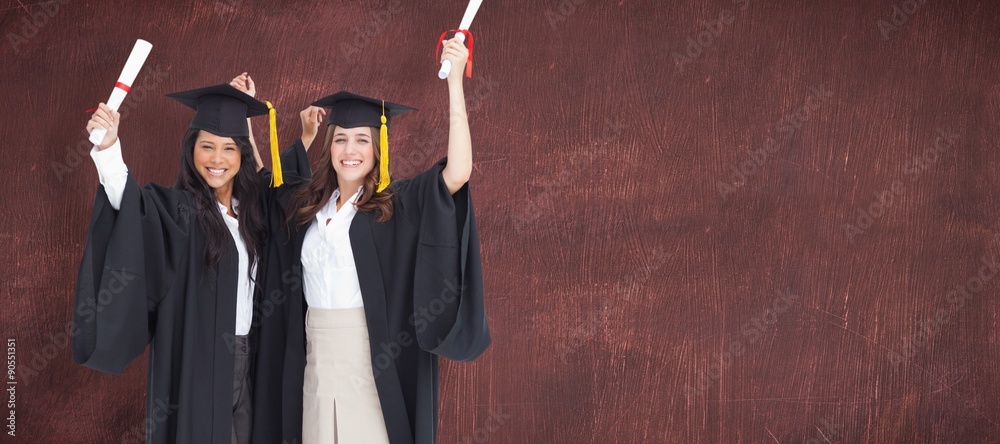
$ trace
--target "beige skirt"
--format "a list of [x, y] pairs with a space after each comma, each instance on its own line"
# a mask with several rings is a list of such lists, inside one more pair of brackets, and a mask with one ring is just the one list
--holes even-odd
[[363, 307], [346, 309], [325, 309], [309, 308], [306, 315], [306, 365], [304, 373], [303, 398], [303, 443], [343, 444], [362, 443], [389, 443], [372, 370], [368, 331]]

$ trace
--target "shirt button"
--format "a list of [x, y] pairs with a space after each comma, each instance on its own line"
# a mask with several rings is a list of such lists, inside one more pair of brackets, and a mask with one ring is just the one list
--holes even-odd
[[242, 346], [242, 352], [245, 353], [247, 352], [247, 348], [246, 346]]

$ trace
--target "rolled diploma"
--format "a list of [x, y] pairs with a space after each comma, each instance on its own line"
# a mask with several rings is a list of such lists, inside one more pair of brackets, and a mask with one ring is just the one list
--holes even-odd
[[[119, 77], [118, 82], [112, 92], [106, 104], [114, 111], [117, 111], [127, 94], [126, 90], [118, 86], [123, 84], [126, 88], [130, 88], [147, 57], [152, 47], [150, 43], [142, 39], [138, 39]], [[100, 144], [107, 132], [105, 128], [96, 128], [90, 133], [89, 141], [95, 145]]]
[[[439, 79], [446, 79], [451, 71], [452, 65], [451, 60], [444, 60], [441, 65], [438, 75]], [[464, 44], [465, 35], [461, 33], [455, 34]]]
[[[462, 30], [468, 30], [483, 1], [481, 0], [470, 0], [470, 2], [457, 29]], [[443, 61], [438, 74], [439, 79], [446, 79], [450, 73], [452, 65], [449, 60]], [[465, 34], [460, 33], [456, 35], [464, 44], [465, 38]]]

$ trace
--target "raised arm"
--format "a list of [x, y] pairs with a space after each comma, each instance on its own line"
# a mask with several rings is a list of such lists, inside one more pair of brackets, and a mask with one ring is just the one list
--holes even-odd
[[97, 191], [86, 244], [79, 271], [74, 299], [74, 320], [73, 355], [75, 361], [90, 368], [119, 375], [129, 363], [142, 354], [155, 332], [156, 325], [149, 323], [162, 300], [170, 293], [181, 258], [189, 257], [190, 212], [193, 206], [184, 191], [153, 184], [140, 188], [123, 163], [117, 132], [120, 116], [102, 103], [87, 124], [87, 129], [106, 128], [108, 135], [91, 151], [104, 191]]
[[97, 128], [103, 128], [108, 131], [99, 145], [95, 145], [91, 151], [91, 156], [97, 168], [100, 182], [103, 187], [111, 207], [117, 211], [120, 207], [128, 176], [128, 170], [122, 158], [120, 143], [117, 136], [117, 131], [120, 120], [120, 114], [112, 110], [105, 103], [100, 103], [98, 108], [85, 128], [89, 132]]
[[463, 87], [463, 77], [469, 53], [462, 41], [453, 37], [444, 44], [441, 60], [450, 60], [453, 66], [447, 80], [449, 95], [449, 120], [450, 124], [448, 145], [447, 164], [442, 172], [442, 176], [449, 190], [453, 194], [462, 188], [469, 180], [472, 170], [472, 145]]
[[[252, 97], [255, 97], [256, 90], [255, 88], [255, 84], [246, 71], [243, 73], [233, 79], [230, 83], [230, 85], [237, 89], [246, 93]], [[263, 162], [253, 136], [253, 132], [252, 128], [251, 119], [247, 117], [247, 124], [249, 132], [249, 140], [252, 146], [257, 168], [255, 170], [259, 172], [263, 167]]]
[[253, 151], [256, 164], [256, 171], [260, 171], [264, 166], [257, 146], [254, 139], [252, 126], [250, 118], [247, 118], [247, 122], [249, 134], [249, 140]]

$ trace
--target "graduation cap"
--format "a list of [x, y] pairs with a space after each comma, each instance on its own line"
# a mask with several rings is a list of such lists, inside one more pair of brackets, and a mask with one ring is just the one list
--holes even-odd
[[345, 128], [354, 128], [363, 126], [380, 128], [380, 159], [379, 182], [377, 188], [378, 193], [382, 191], [390, 184], [388, 140], [388, 125], [392, 117], [412, 111], [416, 111], [415, 108], [358, 95], [345, 91], [341, 91], [335, 94], [322, 98], [312, 103], [313, 106], [329, 109], [328, 125], [335, 125]]
[[249, 137], [250, 133], [246, 118], [269, 114], [269, 127], [273, 174], [273, 187], [279, 187], [283, 182], [282, 178], [276, 130], [276, 111], [270, 102], [262, 102], [228, 84], [220, 84], [186, 91], [172, 93], [167, 96], [195, 110], [195, 115], [191, 122], [190, 128], [203, 130], [222, 137]]

